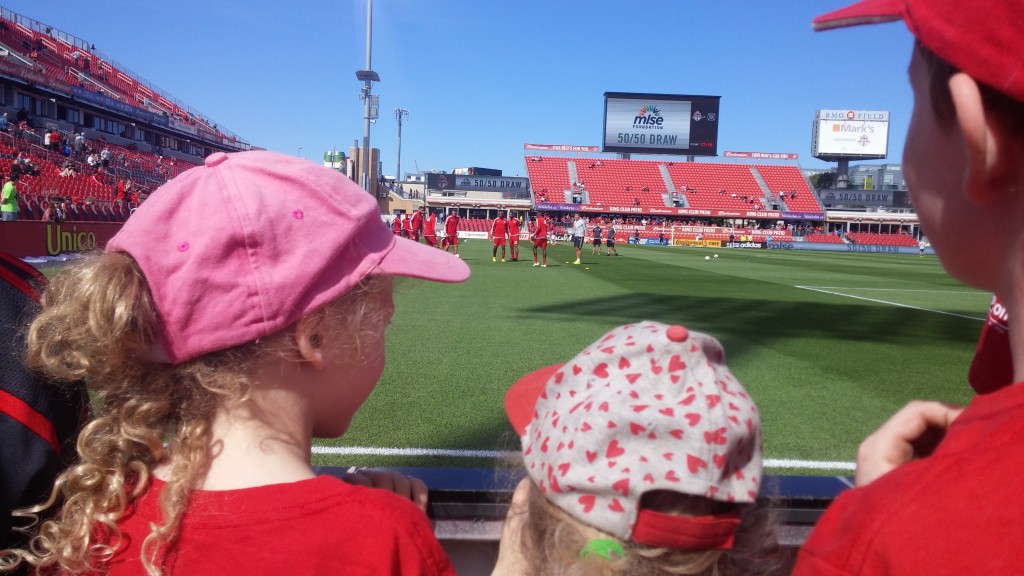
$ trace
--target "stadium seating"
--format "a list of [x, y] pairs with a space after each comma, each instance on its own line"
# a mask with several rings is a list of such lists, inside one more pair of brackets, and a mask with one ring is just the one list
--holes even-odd
[[843, 244], [846, 243], [838, 236], [834, 234], [815, 233], [804, 236], [806, 242], [822, 243]]
[[[682, 206], [698, 209], [735, 210], [757, 210], [772, 209], [774, 204], [781, 210], [804, 212], [825, 212], [798, 166], [772, 166], [702, 162], [675, 162], [636, 160], [529, 156], [525, 160], [536, 202], [566, 202], [565, 192], [577, 184], [582, 184], [590, 204], [616, 206], [639, 206], [643, 208], [662, 208], [673, 205], [673, 193], [677, 194]], [[576, 182], [571, 176], [571, 165], [575, 166]]]
[[824, 212], [823, 208], [804, 176], [797, 167], [781, 165], [759, 165], [754, 167], [763, 179], [770, 192], [770, 198], [782, 197], [788, 211], [801, 212]]
[[918, 241], [910, 235], [903, 234], [866, 233], [864, 232], [851, 232], [846, 235], [858, 244], [917, 247]]

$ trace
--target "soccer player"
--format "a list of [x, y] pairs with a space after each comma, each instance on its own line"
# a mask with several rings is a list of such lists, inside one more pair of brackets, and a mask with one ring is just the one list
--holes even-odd
[[412, 227], [411, 220], [407, 214], [403, 214], [402, 219], [402, 237], [407, 238], [412, 238]]
[[501, 246], [501, 262], [505, 263], [506, 249], [506, 239], [507, 233], [506, 220], [499, 211], [497, 217], [492, 221], [492, 225], [489, 236], [493, 239], [492, 258], [492, 262], [496, 262], [498, 246]]
[[[534, 267], [539, 266], [546, 267], [548, 236], [548, 224], [543, 214], [537, 214], [536, 221], [531, 234], [531, 238], [533, 245]], [[539, 263], [537, 253], [539, 247], [541, 250], [543, 259], [542, 263]]]
[[391, 227], [394, 235], [397, 236], [402, 236], [402, 230], [401, 215], [395, 215], [392, 221]]
[[411, 222], [411, 234], [410, 239], [418, 243], [420, 235], [423, 231], [423, 223], [424, 219], [423, 215], [425, 208], [420, 206], [419, 210], [414, 213]]
[[424, 221], [424, 240], [429, 246], [436, 247], [438, 246], [436, 232], [437, 213], [430, 213]]
[[586, 224], [579, 213], [576, 213], [574, 219], [571, 231], [572, 239], [576, 255], [576, 260], [572, 263], [576, 265], [581, 265], [581, 254], [582, 247], [586, 233]]
[[606, 248], [606, 255], [609, 257], [614, 250], [615, 256], [620, 256], [615, 245], [615, 237], [616, 231], [614, 228], [614, 224], [610, 223], [607, 231]]
[[511, 261], [518, 261], [519, 257], [520, 223], [518, 218], [510, 214], [507, 222], [510, 253], [510, 257]]
[[451, 211], [447, 216], [444, 223], [445, 227], [445, 234], [446, 234], [443, 247], [446, 251], [452, 250], [454, 255], [459, 256], [458, 249], [458, 230], [459, 218], [456, 213], [457, 212]]
[[592, 248], [592, 255], [598, 254], [600, 248], [602, 243], [602, 228], [599, 220], [595, 220], [596, 224], [593, 229]]

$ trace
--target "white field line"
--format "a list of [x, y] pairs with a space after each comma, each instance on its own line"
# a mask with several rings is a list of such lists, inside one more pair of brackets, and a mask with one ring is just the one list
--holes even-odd
[[[515, 457], [518, 453], [493, 450], [469, 450], [447, 449], [411, 448], [357, 447], [314, 446], [312, 450], [313, 454], [320, 455], [345, 456], [352, 455], [387, 456], [423, 456], [465, 458], [504, 459]], [[764, 467], [771, 469], [805, 469], [853, 471], [855, 467], [855, 462], [822, 461], [787, 459], [765, 458]]]
[[871, 291], [893, 291], [904, 292], [927, 293], [940, 293], [959, 294], [980, 295], [991, 296], [991, 293], [979, 291], [947, 290], [924, 290], [912, 289], [890, 288], [871, 288], [859, 287], [837, 286], [796, 286], [800, 288], [813, 289], [825, 289]]
[[[820, 287], [802, 286], [794, 286], [797, 288], [856, 299], [916, 310], [929, 312], [980, 321], [984, 321], [985, 317], [978, 317], [970, 316], [939, 310], [932, 309], [883, 300], [831, 291]], [[843, 288], [847, 290], [860, 290], [860, 288]]]

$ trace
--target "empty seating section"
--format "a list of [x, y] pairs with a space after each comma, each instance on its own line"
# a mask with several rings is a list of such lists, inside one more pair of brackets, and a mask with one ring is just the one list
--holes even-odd
[[846, 236], [858, 244], [917, 247], [919, 242], [911, 236], [903, 234], [868, 233], [862, 232], [849, 232]]
[[[824, 209], [797, 166], [771, 166], [701, 162], [685, 162], [528, 156], [525, 160], [536, 202], [566, 202], [565, 191], [572, 189], [575, 184], [581, 184], [586, 191], [590, 204], [617, 206], [639, 206], [649, 208], [673, 207], [673, 197], [664, 176], [666, 171], [677, 194], [684, 195], [688, 207], [696, 209], [737, 210], [756, 210], [775, 209], [771, 204], [777, 204], [779, 210], [822, 213]], [[570, 164], [575, 164], [577, 182], [571, 178]], [[766, 186], [760, 183], [755, 174], [760, 174]], [[776, 201], [781, 195], [784, 203]]]
[[569, 176], [567, 161], [563, 158], [541, 157], [527, 157], [526, 162], [528, 174], [535, 199], [539, 202], [555, 202], [559, 203], [566, 202], [564, 191], [570, 188], [571, 184]]
[[772, 198], [778, 196], [782, 197], [789, 211], [800, 212], [824, 212], [824, 209], [798, 167], [777, 165], [758, 165], [756, 168], [769, 188]]
[[685, 163], [668, 163], [668, 170], [674, 184], [680, 192], [685, 192], [690, 207], [696, 209], [757, 210], [764, 209], [763, 200], [764, 192], [754, 177], [748, 165], [685, 162]]
[[624, 206], [631, 206], [639, 202], [640, 206], [661, 207], [667, 206], [663, 195], [669, 190], [659, 169], [659, 163], [647, 161], [610, 159], [580, 159], [575, 160], [578, 179], [588, 193], [591, 204]]
[[804, 240], [808, 242], [819, 243], [844, 244], [844, 241], [838, 236], [834, 234], [816, 233], [805, 235]]
[[33, 30], [19, 22], [0, 17], [0, 42], [9, 49], [21, 55], [25, 64], [34, 63], [33, 69], [57, 80], [95, 92], [102, 92], [111, 97], [157, 113], [164, 112], [188, 124], [201, 125], [222, 137], [230, 137], [217, 129], [217, 125], [202, 117], [195, 115], [165, 97], [154, 92], [125, 71], [120, 70], [92, 50], [70, 44], [62, 37]]

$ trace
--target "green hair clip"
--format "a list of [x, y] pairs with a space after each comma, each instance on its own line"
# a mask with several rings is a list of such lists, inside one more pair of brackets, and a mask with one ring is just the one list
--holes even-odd
[[607, 560], [613, 560], [625, 558], [626, 554], [622, 545], [618, 541], [607, 539], [592, 539], [580, 550], [580, 557], [585, 558], [593, 554]]

